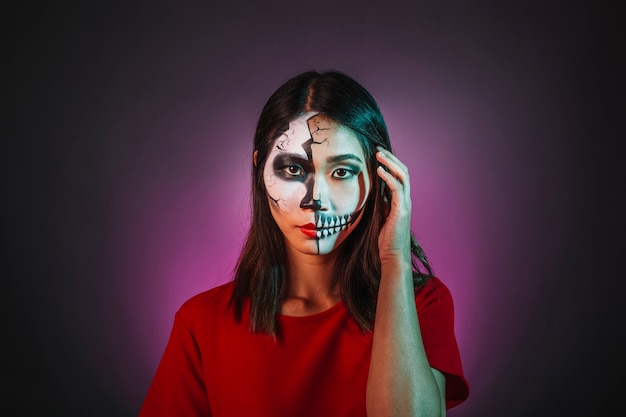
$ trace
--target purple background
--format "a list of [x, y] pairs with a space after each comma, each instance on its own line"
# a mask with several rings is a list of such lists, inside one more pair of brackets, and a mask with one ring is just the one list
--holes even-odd
[[610, 263], [624, 250], [614, 246], [612, 231], [624, 225], [612, 200], [624, 188], [608, 137], [619, 137], [609, 122], [618, 111], [612, 105], [611, 57], [614, 52], [609, 11], [585, 2], [568, 2], [565, 9], [552, 2], [468, 2], [320, 1], [299, 6], [294, 1], [236, 2], [218, 6], [186, 1], [177, 6], [146, 4], [24, 7], [6, 14], [5, 20], [17, 24], [5, 37], [9, 45], [5, 72], [5, 180], [7, 187], [3, 233], [8, 272], [2, 282], [5, 353], [1, 415], [135, 416], [166, 343], [176, 309], [190, 296], [228, 280], [247, 228], [252, 135], [260, 109], [271, 92], [290, 76], [307, 69], [340, 69], [357, 79], [377, 98], [388, 124], [396, 154], [409, 166], [413, 189], [413, 226], [434, 267], [453, 293], [456, 307], [456, 332], [471, 390], [470, 400], [449, 412], [450, 416], [541, 416], [558, 409], [564, 415], [596, 415], [617, 395], [606, 379], [618, 373], [611, 321], [618, 288]]

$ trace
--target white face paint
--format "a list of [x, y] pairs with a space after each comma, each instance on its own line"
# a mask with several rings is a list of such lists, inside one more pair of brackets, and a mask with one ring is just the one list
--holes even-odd
[[286, 243], [300, 252], [312, 254], [327, 254], [342, 243], [358, 222], [370, 190], [370, 178], [367, 170], [366, 159], [359, 140], [354, 132], [323, 115], [308, 113], [291, 121], [288, 130], [276, 139], [264, 168], [264, 179], [272, 215], [285, 237]]

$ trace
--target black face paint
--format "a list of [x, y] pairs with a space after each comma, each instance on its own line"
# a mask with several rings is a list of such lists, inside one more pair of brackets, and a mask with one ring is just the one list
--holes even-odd
[[[308, 175], [304, 181], [304, 184], [306, 188], [306, 193], [301, 202], [299, 207], [311, 209], [317, 212], [321, 209], [321, 196], [317, 196], [318, 198], [313, 197], [313, 193], [315, 182], [315, 169], [313, 168], [310, 175]], [[309, 132], [311, 136], [310, 139], [303, 143], [302, 146], [307, 156], [307, 158], [313, 167], [312, 144], [321, 144], [327, 141], [328, 137], [325, 138], [321, 141], [315, 141], [312, 137], [324, 130], [331, 130], [328, 128], [320, 128], [319, 123], [316, 119], [318, 115], [316, 115], [306, 120]], [[318, 219], [318, 215], [316, 212], [316, 223]]]
[[[300, 208], [307, 208], [316, 211], [321, 209], [321, 200], [313, 198], [313, 192], [315, 181], [315, 169], [313, 168], [311, 175], [307, 175], [304, 181], [304, 184], [306, 188], [306, 193], [300, 203]], [[304, 149], [308, 159], [312, 164], [312, 144], [314, 143], [312, 138], [311, 138], [302, 144], [302, 148]]]

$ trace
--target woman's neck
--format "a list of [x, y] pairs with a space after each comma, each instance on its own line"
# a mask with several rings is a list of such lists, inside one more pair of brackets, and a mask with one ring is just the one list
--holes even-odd
[[321, 312], [333, 306], [341, 300], [339, 287], [334, 274], [334, 269], [337, 256], [336, 252], [326, 255], [308, 255], [288, 250], [288, 261], [286, 293], [281, 308], [281, 314], [289, 316], [305, 316]]

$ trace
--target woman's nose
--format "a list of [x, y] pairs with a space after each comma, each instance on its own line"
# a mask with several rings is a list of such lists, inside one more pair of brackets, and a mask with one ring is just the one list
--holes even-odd
[[302, 200], [300, 207], [304, 209], [310, 209], [314, 211], [316, 211], [320, 210], [322, 206], [321, 201], [320, 199], [311, 199], [313, 198], [306, 200]]
[[307, 189], [306, 193], [299, 206], [304, 209], [310, 209], [315, 211], [323, 209], [325, 205], [322, 200], [323, 198], [327, 198], [325, 183], [324, 179], [322, 175], [316, 176], [311, 174], [305, 181], [305, 185]]

